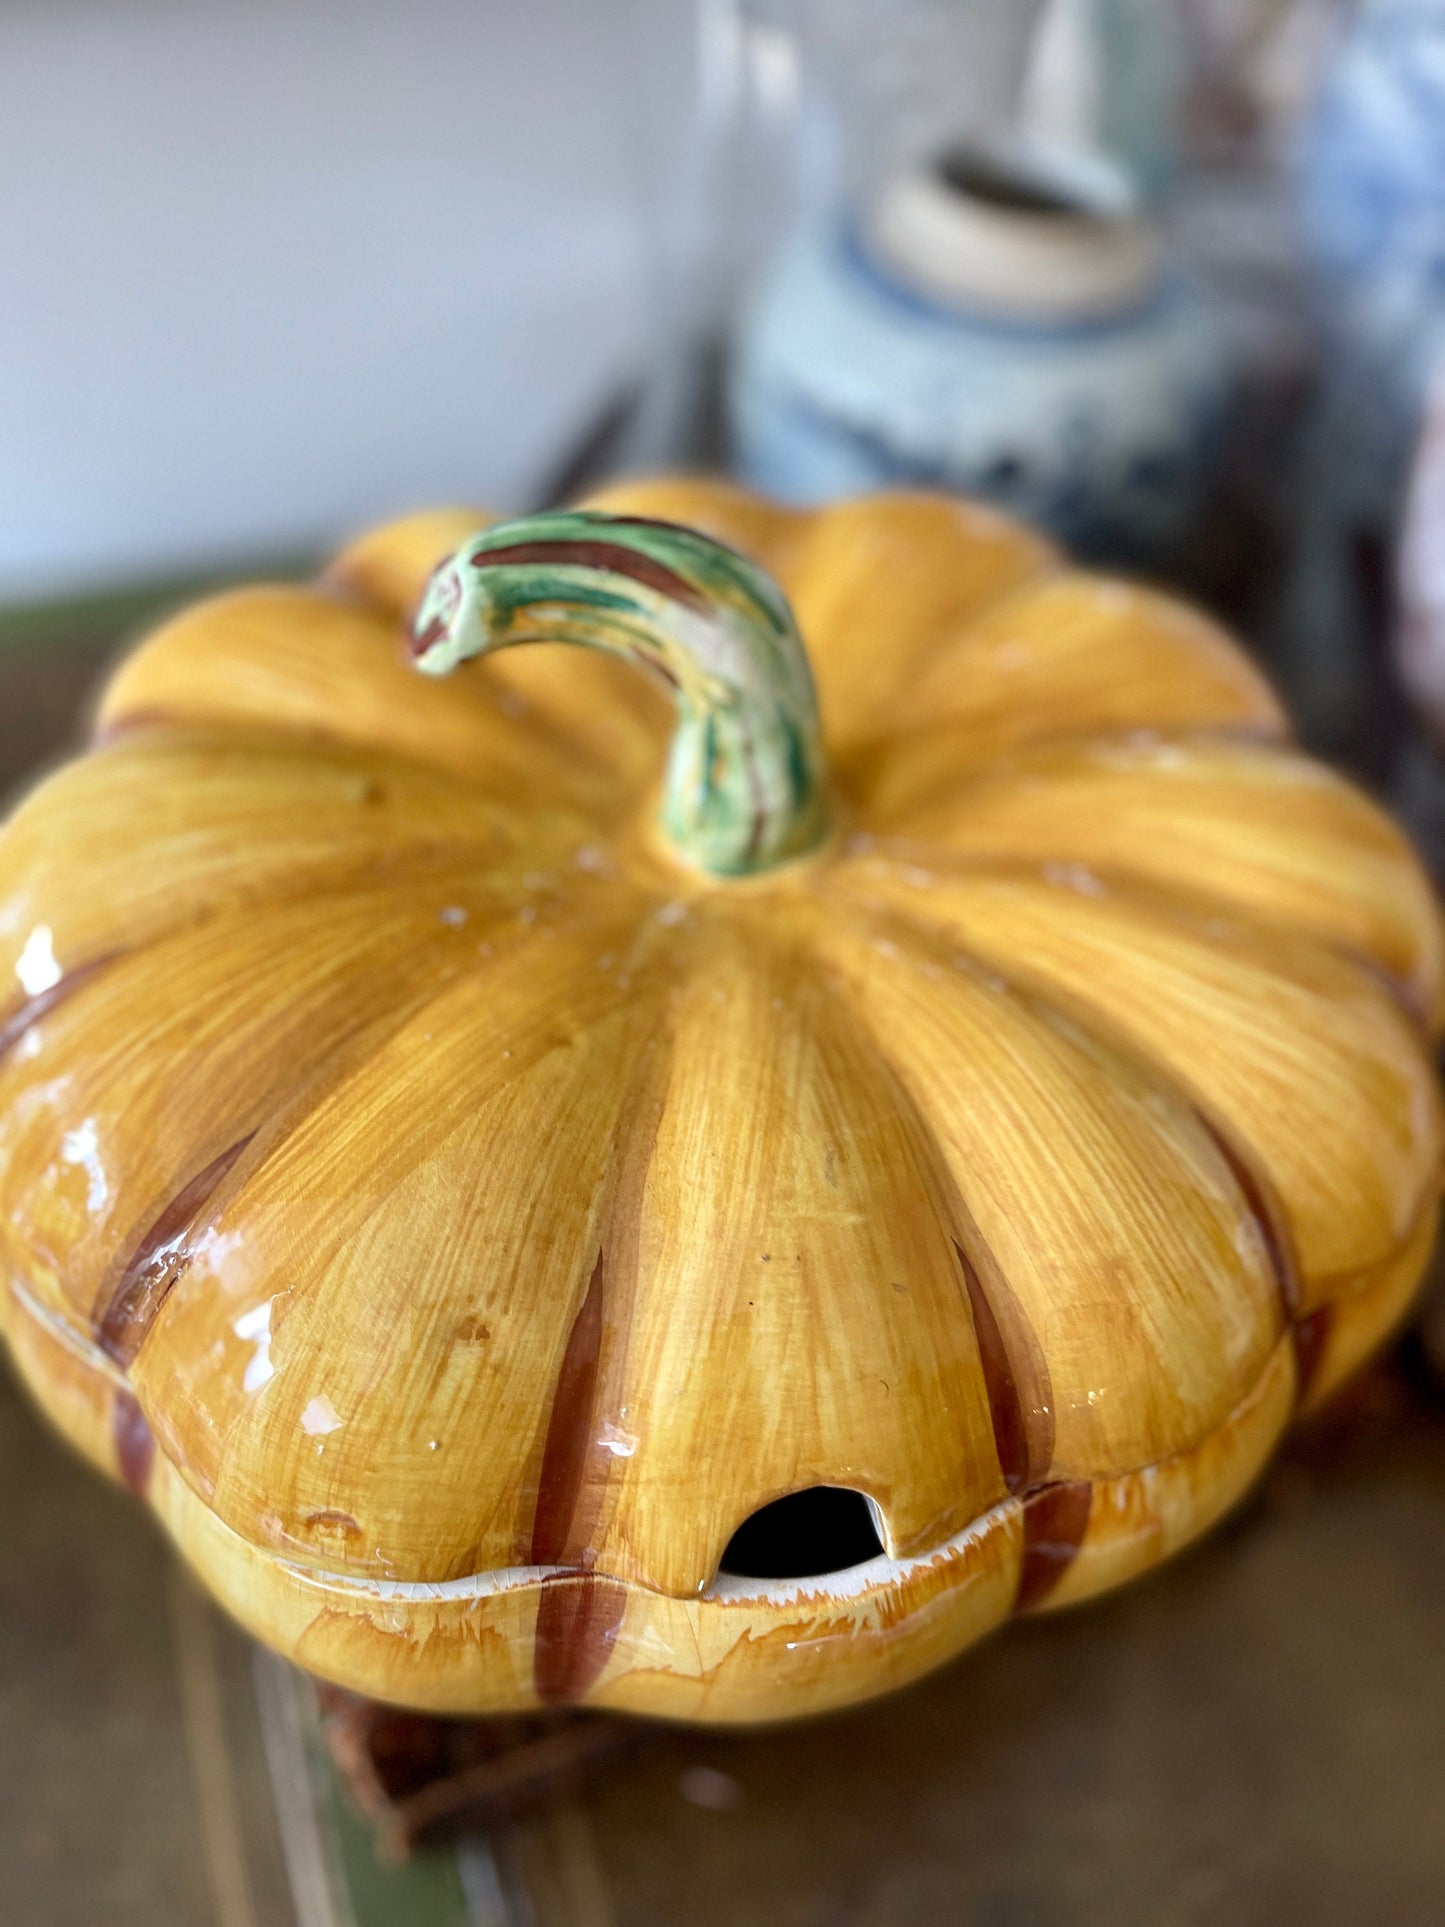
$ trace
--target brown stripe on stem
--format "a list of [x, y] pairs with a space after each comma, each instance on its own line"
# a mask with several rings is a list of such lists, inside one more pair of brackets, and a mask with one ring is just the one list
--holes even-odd
[[71, 969], [53, 985], [17, 1006], [8, 1017], [0, 1021], [0, 1059], [13, 1049], [31, 1028], [56, 1009], [94, 977], [121, 953], [111, 952]]
[[1026, 1399], [1020, 1391], [1019, 1378], [995, 1309], [976, 1267], [956, 1238], [950, 1239], [962, 1273], [972, 1317], [1000, 1467], [1007, 1490], [1015, 1494], [1045, 1476], [1052, 1459], [1054, 1439], [1051, 1399], [1047, 1386], [1034, 1400]]
[[412, 635], [408, 645], [412, 657], [421, 657], [447, 634], [451, 618], [448, 613], [438, 613], [423, 628]]
[[675, 692], [681, 688], [680, 680], [673, 670], [659, 659], [651, 659], [640, 649], [633, 649], [629, 651], [630, 658], [646, 671], [660, 678]]
[[254, 1137], [253, 1132], [236, 1142], [197, 1174], [169, 1201], [130, 1254], [96, 1318], [97, 1337], [107, 1354], [125, 1367], [133, 1361], [167, 1296], [190, 1263], [196, 1220]]
[[604, 1259], [600, 1249], [583, 1300], [570, 1332], [554, 1392], [541, 1465], [531, 1541], [531, 1562], [538, 1565], [584, 1564], [592, 1557], [589, 1545], [575, 1543], [588, 1537], [582, 1501], [592, 1442], [592, 1424], [603, 1327]]
[[589, 1573], [550, 1574], [542, 1583], [534, 1635], [534, 1684], [539, 1700], [548, 1705], [571, 1705], [584, 1699], [607, 1665], [626, 1611], [627, 1587], [620, 1581]]
[[154, 1459], [155, 1441], [147, 1420], [135, 1396], [129, 1389], [122, 1387], [115, 1392], [111, 1417], [112, 1442], [118, 1469], [126, 1485], [139, 1496], [146, 1496]]
[[588, 567], [627, 577], [681, 604], [704, 611], [708, 606], [706, 597], [691, 582], [664, 563], [621, 544], [603, 540], [561, 539], [514, 543], [491, 549], [479, 548], [468, 559], [479, 570], [510, 564], [544, 564]]
[[1028, 1494], [1023, 1509], [1023, 1551], [1014, 1611], [1026, 1611], [1041, 1604], [1055, 1588], [1076, 1555], [1087, 1531], [1094, 1488], [1089, 1480], [1048, 1484]]

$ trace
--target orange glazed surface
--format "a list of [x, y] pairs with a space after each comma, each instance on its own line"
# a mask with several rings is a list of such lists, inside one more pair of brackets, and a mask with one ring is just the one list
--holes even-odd
[[[835, 828], [816, 853], [744, 881], [719, 881], [674, 861], [650, 828], [674, 713], [665, 691], [625, 663], [557, 645], [509, 651], [436, 683], [407, 664], [404, 636], [433, 566], [489, 519], [471, 510], [422, 515], [363, 537], [313, 587], [248, 587], [188, 609], [114, 674], [90, 752], [41, 784], [0, 834], [0, 1311], [18, 1367], [58, 1425], [96, 1462], [144, 1495], [216, 1595], [259, 1636], [315, 1672], [382, 1699], [459, 1712], [578, 1702], [709, 1721], [789, 1717], [864, 1697], [918, 1675], [1018, 1611], [1076, 1600], [1143, 1571], [1210, 1524], [1248, 1486], [1300, 1404], [1321, 1399], [1400, 1318], [1431, 1252], [1441, 1186], [1440, 1110], [1429, 1045], [1442, 1013], [1441, 920], [1402, 835], [1360, 792], [1292, 748], [1278, 703], [1246, 657], [1205, 618], [1151, 591], [1077, 572], [1041, 539], [973, 504], [896, 494], [798, 513], [701, 480], [616, 486], [591, 506], [693, 525], [755, 558], [792, 602], [816, 678]], [[718, 1571], [733, 1532], [764, 1504], [817, 1485], [868, 1497], [885, 1549], [868, 1563], [814, 1578], [760, 1581]]]

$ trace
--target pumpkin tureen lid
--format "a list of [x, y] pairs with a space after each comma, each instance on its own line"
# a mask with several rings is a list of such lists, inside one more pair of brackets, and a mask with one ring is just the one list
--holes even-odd
[[1440, 1116], [1428, 1042], [1441, 1012], [1441, 928], [1428, 884], [1403, 838], [1370, 802], [1294, 749], [1265, 682], [1208, 620], [1153, 592], [1075, 572], [1042, 540], [970, 503], [893, 494], [800, 514], [709, 482], [619, 486], [581, 510], [492, 527], [473, 511], [414, 517], [355, 543], [314, 587], [252, 587], [201, 603], [156, 632], [113, 676], [90, 751], [37, 787], [0, 835], [0, 1314], [19, 1368], [65, 1433], [145, 1496], [211, 1589], [261, 1637], [318, 1673], [384, 1699], [453, 1711], [583, 1702], [707, 1720], [780, 1717], [857, 1699], [919, 1674], [1019, 1610], [1059, 1605], [1136, 1575], [1208, 1525], [1250, 1482], [1299, 1404], [1322, 1397], [1400, 1316], [1428, 1259], [1439, 1204]]

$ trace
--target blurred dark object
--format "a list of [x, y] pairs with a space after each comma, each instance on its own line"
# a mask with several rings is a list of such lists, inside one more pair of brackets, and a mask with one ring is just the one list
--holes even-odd
[[[1436, 371], [1411, 471], [1398, 564], [1398, 608], [1394, 617], [1394, 654], [1399, 676], [1421, 726], [1405, 733], [1391, 798], [1426, 856], [1439, 884], [1445, 885], [1445, 360]], [[1435, 1347], [1445, 1368], [1445, 1313], [1434, 1314]]]
[[1398, 664], [1403, 684], [1438, 748], [1445, 747], [1445, 363], [1443, 359], [1435, 372], [1421, 426], [1408, 487], [1399, 562]]
[[1279, 152], [1293, 139], [1298, 123], [1315, 97], [1320, 77], [1357, 0], [1175, 0], [1186, 46], [1182, 139], [1188, 164], [1195, 165], [1206, 155], [1227, 159], [1247, 150]]
[[1320, 355], [1320, 385], [1306, 427], [1299, 486], [1298, 530], [1279, 630], [1287, 678], [1317, 742], [1347, 750], [1393, 624], [1391, 563], [1398, 534], [1408, 464], [1417, 434], [1428, 378], [1445, 326], [1445, 4], [1440, 0], [1367, 0], [1341, 42], [1303, 129], [1298, 193]]
[[1426, 1287], [1407, 1345], [1407, 1356], [1415, 1362], [1423, 1381], [1436, 1399], [1445, 1403], [1445, 1279], [1442, 1275], [1442, 1267], [1438, 1259]]
[[404, 1860], [423, 1839], [448, 1826], [493, 1826], [578, 1792], [603, 1766], [646, 1738], [650, 1729], [640, 1722], [593, 1714], [561, 1713], [486, 1719], [442, 1719], [382, 1706], [322, 1682], [317, 1689], [322, 1734], [342, 1783], [375, 1829], [379, 1854], [390, 1861]]
[[[0, 602], [0, 810], [9, 806], [13, 785], [22, 774], [31, 781], [47, 763], [79, 745], [105, 664], [172, 612], [232, 580], [209, 572], [145, 582], [106, 592], [7, 607]], [[262, 557], [249, 573], [274, 581], [308, 575], [314, 565], [306, 556], [290, 555]]]
[[[63, 743], [74, 734], [77, 715], [91, 694], [96, 678], [97, 656], [84, 648], [58, 651], [42, 647], [0, 651], [0, 771], [28, 769], [34, 745]], [[0, 789], [0, 807], [7, 806], [10, 799], [6, 789]]]
[[615, 470], [642, 403], [642, 385], [629, 382], [614, 391], [565, 448], [540, 487], [535, 505], [539, 508], [561, 506], [575, 500]]

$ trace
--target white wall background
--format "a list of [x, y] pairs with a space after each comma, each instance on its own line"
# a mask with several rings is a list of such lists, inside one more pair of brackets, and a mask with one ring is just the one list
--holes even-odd
[[645, 335], [639, 139], [658, 62], [686, 71], [686, 0], [0, 0], [0, 596], [22, 596], [325, 542], [374, 517], [432, 499], [521, 506], [586, 417], [635, 366]]

